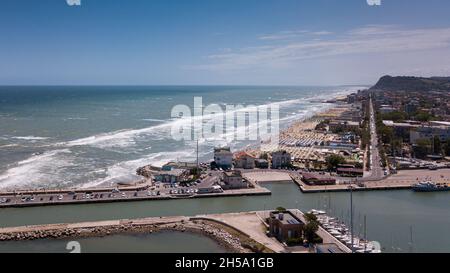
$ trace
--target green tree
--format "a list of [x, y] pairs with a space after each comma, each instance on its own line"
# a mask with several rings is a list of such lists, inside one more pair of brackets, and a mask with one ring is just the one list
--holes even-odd
[[260, 159], [268, 160], [269, 156], [267, 155], [269, 154], [265, 152], [260, 155]]
[[303, 229], [304, 237], [309, 243], [314, 243], [314, 242], [316, 238], [316, 232], [318, 231], [319, 227], [319, 225], [317, 221], [309, 221], [304, 227]]
[[306, 213], [305, 212], [304, 217], [307, 222], [316, 221], [317, 223], [317, 219], [316, 215], [315, 215], [311, 213]]
[[417, 145], [414, 146], [414, 153], [416, 158], [425, 159], [428, 154], [430, 150], [431, 142], [430, 140], [426, 139], [420, 139], [417, 141]]
[[407, 117], [406, 113], [399, 111], [392, 111], [394, 112], [387, 113], [382, 115], [382, 119], [385, 120], [391, 120], [395, 122], [401, 122], [405, 121], [406, 117]]
[[444, 144], [443, 142], [442, 149], [445, 156], [450, 156], [450, 139], [447, 139], [445, 142]]
[[339, 165], [347, 163], [344, 157], [340, 155], [333, 154], [333, 155], [328, 156], [326, 159], [327, 166], [328, 170], [335, 170]]
[[433, 154], [436, 154], [437, 155], [442, 153], [442, 144], [440, 138], [437, 136], [435, 136], [433, 140], [434, 144], [433, 142]]
[[426, 112], [419, 112], [415, 117], [414, 116], [415, 120], [423, 122], [427, 122], [432, 120], [433, 118], [434, 117], [430, 114]]
[[383, 125], [379, 127], [378, 132], [378, 133], [380, 136], [383, 143], [387, 144], [392, 142], [394, 135], [394, 133], [393, 128]]

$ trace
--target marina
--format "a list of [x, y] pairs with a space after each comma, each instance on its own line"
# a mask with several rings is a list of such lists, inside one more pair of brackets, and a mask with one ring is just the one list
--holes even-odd
[[323, 228], [329, 232], [329, 234], [333, 236], [348, 247], [352, 252], [359, 253], [381, 253], [381, 246], [377, 245], [370, 241], [366, 238], [362, 239], [357, 237], [352, 234], [352, 230], [347, 227], [345, 223], [336, 218], [328, 216], [325, 211], [322, 211], [313, 209], [309, 212], [316, 216], [318, 221]]
[[[120, 219], [130, 219], [146, 217], [172, 216], [181, 215], [192, 216], [201, 214], [230, 213], [237, 211], [257, 211], [282, 206], [288, 208], [299, 208], [303, 211], [314, 209], [326, 211], [329, 216], [338, 218], [350, 227], [349, 200], [349, 194], [345, 192], [335, 192], [311, 194], [303, 194], [294, 183], [267, 183], [263, 185], [273, 193], [269, 196], [255, 196], [206, 199], [191, 199], [114, 203], [87, 204], [60, 206], [17, 208], [0, 209], [0, 226], [7, 227], [54, 223], [64, 223]], [[411, 190], [387, 191], [353, 192], [354, 206], [354, 218], [355, 236], [362, 237], [364, 233], [363, 216], [367, 216], [367, 238], [381, 243], [383, 252], [449, 252], [450, 239], [445, 236], [450, 225], [450, 215], [448, 211], [448, 204], [449, 192], [425, 194], [416, 193]], [[413, 235], [414, 241], [412, 251], [409, 232], [411, 225], [414, 231]], [[388, 232], [385, 226], [389, 226]]]

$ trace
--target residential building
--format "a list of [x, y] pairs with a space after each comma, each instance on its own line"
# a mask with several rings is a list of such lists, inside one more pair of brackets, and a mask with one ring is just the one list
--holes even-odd
[[235, 168], [246, 169], [254, 169], [255, 167], [255, 157], [254, 157], [246, 152], [240, 152], [235, 155], [235, 161], [234, 159], [235, 167]]
[[284, 151], [280, 151], [274, 152], [271, 154], [272, 159], [271, 160], [271, 165], [272, 169], [277, 169], [286, 167], [290, 166], [291, 162], [291, 157], [290, 153], [287, 152], [283, 150]]
[[223, 183], [222, 188], [227, 190], [232, 189], [239, 189], [248, 188], [248, 182], [244, 179], [243, 178], [240, 171], [232, 171], [230, 172], [224, 172], [222, 177]]
[[336, 120], [332, 120], [329, 124], [329, 130], [333, 132], [342, 131], [355, 131], [359, 129], [360, 128], [360, 124], [359, 122], [351, 121]]
[[174, 170], [166, 171], [161, 171], [153, 173], [154, 181], [158, 182], [167, 183], [177, 183], [181, 182], [186, 181], [190, 173], [190, 171], [186, 169], [172, 169]]
[[225, 147], [223, 148], [215, 148], [214, 151], [214, 161], [217, 167], [225, 169], [230, 169], [232, 168], [233, 160], [233, 153], [232, 153], [230, 148], [229, 147]]
[[379, 110], [381, 114], [385, 114], [393, 112], [397, 110], [397, 109], [391, 106], [387, 105], [382, 105]]
[[268, 219], [269, 227], [269, 231], [270, 235], [276, 237], [279, 241], [284, 242], [290, 239], [297, 239], [302, 237], [303, 227], [304, 227], [304, 223], [298, 219], [295, 215], [288, 211], [284, 212], [280, 212], [276, 211], [270, 213], [270, 217]]
[[443, 141], [450, 139], [450, 126], [446, 126], [444, 125], [442, 126], [424, 126], [418, 127], [410, 131], [410, 142], [413, 144], [417, 144], [418, 140], [423, 139], [433, 140], [436, 137]]

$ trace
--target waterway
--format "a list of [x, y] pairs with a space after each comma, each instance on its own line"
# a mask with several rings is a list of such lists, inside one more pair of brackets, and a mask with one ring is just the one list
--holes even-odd
[[[5, 253], [69, 253], [73, 251], [78, 251], [82, 253], [144, 253], [222, 253], [228, 251], [216, 243], [213, 239], [198, 234], [177, 232], [162, 232], [151, 234], [137, 234], [113, 235], [105, 237], [76, 239], [76, 242], [67, 239], [55, 240], [55, 239], [19, 242], [4, 242], [0, 244], [0, 252]], [[71, 247], [74, 242], [76, 247]]]
[[[41, 207], [0, 209], [0, 227], [23, 225], [117, 219], [129, 219], [143, 217], [187, 215], [185, 216], [212, 213], [221, 213], [272, 209], [280, 206], [305, 210], [316, 208], [326, 210], [331, 214], [349, 223], [350, 216], [350, 198], [349, 193], [302, 194], [294, 183], [275, 183], [264, 185], [272, 191], [272, 196], [252, 196], [199, 199], [99, 204], [93, 204]], [[366, 234], [369, 239], [380, 242], [385, 252], [450, 252], [450, 238], [447, 234], [450, 229], [450, 193], [417, 193], [407, 190], [399, 191], [383, 191], [357, 192], [353, 194], [354, 200], [354, 229], [356, 235], [364, 235], [364, 216], [366, 216]], [[135, 237], [128, 235], [123, 235], [124, 240], [129, 242], [115, 245], [114, 249], [126, 252], [140, 252], [139, 245], [134, 246]], [[167, 238], [166, 242], [171, 250], [177, 251], [181, 241], [175, 238]], [[93, 244], [100, 244], [106, 238], [90, 238], [85, 240]], [[9, 245], [10, 250], [21, 249], [23, 243]], [[200, 244], [193, 244], [191, 250], [205, 251]], [[154, 237], [150, 236], [146, 241], [151, 245]], [[41, 243], [37, 241], [25, 243], [32, 245]], [[160, 252], [165, 252], [169, 248], [161, 248]], [[5, 251], [3, 246], [0, 251]]]

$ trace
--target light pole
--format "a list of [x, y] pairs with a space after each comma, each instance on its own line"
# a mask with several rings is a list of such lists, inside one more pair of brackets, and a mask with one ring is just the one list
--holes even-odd
[[351, 183], [350, 188], [350, 212], [351, 236], [351, 250], [353, 254], [354, 252], [354, 238], [353, 221], [353, 186]]

